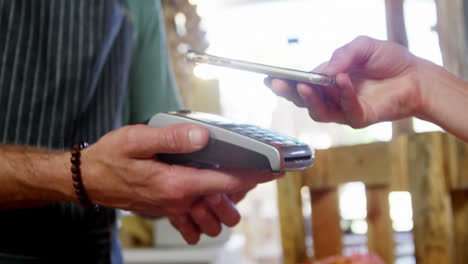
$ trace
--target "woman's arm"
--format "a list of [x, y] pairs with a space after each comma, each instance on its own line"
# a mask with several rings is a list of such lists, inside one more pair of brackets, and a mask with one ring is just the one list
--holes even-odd
[[422, 89], [425, 95], [423, 106], [420, 112], [416, 114], [416, 117], [435, 123], [464, 141], [468, 143], [468, 83], [442, 68], [429, 62], [425, 61], [420, 64], [419, 76]]

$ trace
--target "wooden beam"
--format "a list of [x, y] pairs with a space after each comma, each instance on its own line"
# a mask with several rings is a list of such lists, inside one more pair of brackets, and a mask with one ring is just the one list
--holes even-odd
[[277, 181], [279, 207], [280, 225], [282, 241], [283, 255], [283, 264], [296, 264], [307, 259], [306, 251], [304, 222], [302, 212], [302, 202], [300, 189], [302, 185], [302, 177], [301, 172], [289, 172], [285, 177]]
[[328, 189], [335, 188], [344, 183], [355, 181], [359, 181], [363, 182], [368, 186], [379, 185], [388, 185], [390, 182], [392, 171], [390, 143], [386, 142], [379, 142], [375, 143], [342, 147], [337, 147], [330, 149], [317, 151], [316, 155], [318, 163], [304, 172], [304, 184], [313, 190]]
[[437, 12], [437, 30], [439, 37], [439, 44], [441, 49], [444, 67], [451, 72], [468, 81], [467, 52], [466, 30], [464, 14], [464, 0], [436, 0]]
[[413, 122], [412, 118], [406, 118], [404, 119], [403, 119], [395, 121], [392, 122], [392, 137], [397, 137], [403, 135], [413, 134], [414, 132]]
[[392, 221], [390, 216], [389, 199], [389, 191], [387, 186], [382, 186], [378, 187], [374, 187], [366, 188], [367, 204], [367, 216], [368, 230], [367, 234], [368, 240], [368, 248], [370, 252], [373, 252], [379, 255], [385, 263], [394, 263], [395, 256], [394, 253], [394, 244], [395, 246], [393, 235]]
[[406, 31], [404, 16], [404, 9], [403, 0], [385, 0], [386, 13], [387, 31], [387, 39], [391, 41], [395, 42], [405, 47], [408, 47], [408, 41]]
[[448, 180], [451, 190], [468, 190], [468, 145], [455, 137], [451, 135], [446, 134], [444, 137], [445, 152], [444, 155], [446, 158], [446, 164], [448, 176]]
[[441, 133], [425, 133], [411, 136], [408, 141], [409, 187], [412, 195], [413, 211], [415, 250], [416, 263], [428, 264], [445, 263], [449, 264], [454, 263], [454, 247], [453, 220], [450, 192], [446, 180], [443, 158], [443, 142]]
[[455, 264], [464, 264], [468, 263], [468, 251], [465, 246], [468, 245], [468, 231], [467, 227], [468, 219], [468, 190], [459, 190], [452, 193], [452, 201], [454, 221], [455, 247]]
[[443, 155], [446, 159], [446, 171], [448, 175], [446, 179], [450, 187], [451, 193], [451, 199], [453, 211], [455, 244], [455, 263], [457, 264], [468, 263], [468, 251], [465, 249], [468, 242], [468, 230], [466, 227], [468, 220], [468, 145], [453, 136], [448, 134], [444, 134], [444, 141], [445, 151]]
[[317, 190], [311, 190], [312, 216], [312, 232], [315, 258], [319, 260], [328, 257], [336, 255], [341, 255], [343, 247], [342, 240], [342, 231], [340, 227], [339, 201], [337, 188], [319, 191]]
[[[387, 40], [395, 42], [405, 47], [408, 47], [408, 42], [405, 24], [404, 13], [404, 9], [403, 0], [385, 0], [387, 29]], [[412, 134], [414, 131], [413, 126], [413, 122], [411, 118], [404, 119], [392, 122], [392, 134], [394, 138], [406, 134]]]
[[328, 154], [334, 151], [331, 149], [327, 149], [325, 150], [316, 150], [315, 157], [315, 161], [313, 166], [307, 170], [303, 171], [303, 177], [304, 185], [308, 186], [310, 189], [314, 189], [329, 188], [329, 177], [331, 177], [328, 170], [329, 170]]
[[391, 162], [390, 191], [408, 191], [408, 135], [396, 137], [390, 142]]

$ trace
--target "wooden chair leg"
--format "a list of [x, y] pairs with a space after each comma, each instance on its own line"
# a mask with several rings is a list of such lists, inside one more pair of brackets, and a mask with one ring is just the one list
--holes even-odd
[[394, 263], [395, 258], [394, 253], [394, 234], [390, 215], [389, 200], [389, 194], [388, 187], [384, 186], [380, 187], [373, 187], [375, 186], [366, 188], [367, 204], [367, 214], [368, 230], [367, 234], [368, 240], [368, 247], [369, 251], [376, 253], [387, 263]]
[[455, 249], [455, 264], [464, 264], [468, 263], [468, 251], [466, 247], [468, 244], [468, 231], [467, 227], [468, 221], [468, 191], [464, 190], [460, 190], [452, 192], [452, 202], [454, 218]]
[[312, 233], [314, 246], [315, 258], [320, 259], [330, 256], [337, 255], [341, 255], [343, 246], [342, 243], [342, 231], [340, 227], [339, 200], [336, 188], [328, 190], [311, 191], [312, 215]]
[[442, 134], [435, 133], [411, 136], [408, 141], [408, 156], [409, 188], [412, 196], [413, 210], [415, 249], [416, 263], [432, 264], [445, 263], [454, 263], [454, 245], [453, 222], [453, 216], [451, 204], [450, 192], [446, 180], [445, 170], [443, 160], [443, 153]]
[[295, 264], [307, 260], [306, 250], [304, 221], [302, 215], [302, 203], [300, 191], [302, 180], [302, 176], [300, 172], [290, 172], [283, 178], [278, 180], [277, 186], [278, 188], [278, 194], [279, 210], [281, 234], [282, 238], [283, 256], [283, 264]]

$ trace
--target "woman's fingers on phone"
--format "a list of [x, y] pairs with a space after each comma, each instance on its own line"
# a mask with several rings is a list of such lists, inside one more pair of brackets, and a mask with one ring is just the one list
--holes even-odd
[[265, 86], [268, 86], [266, 87], [271, 88], [271, 83], [274, 78], [269, 76], [265, 78], [264, 81]]
[[[337, 81], [341, 84], [340, 95], [341, 106], [342, 106], [344, 118], [349, 126], [356, 128], [360, 128], [366, 126], [371, 123], [374, 123], [375, 117], [369, 114], [366, 115], [353, 86], [351, 80], [347, 74], [339, 74], [337, 77]], [[367, 112], [375, 113], [371, 111]]]
[[298, 92], [303, 100], [309, 111], [309, 114], [313, 120], [320, 122], [334, 122], [343, 123], [343, 116], [340, 110], [340, 106], [329, 102], [325, 93], [324, 87], [317, 86], [300, 83], [297, 88]]
[[292, 102], [295, 104], [299, 107], [303, 107], [305, 106], [302, 100], [302, 99], [298, 93], [296, 88], [297, 82], [280, 79], [269, 77], [265, 79], [265, 84], [277, 95], [283, 97]]

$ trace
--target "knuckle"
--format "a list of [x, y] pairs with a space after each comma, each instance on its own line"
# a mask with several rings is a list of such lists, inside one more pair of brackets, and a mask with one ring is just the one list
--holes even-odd
[[237, 184], [232, 181], [228, 180], [226, 180], [225, 182], [224, 180], [222, 191], [224, 193], [229, 193], [235, 190], [237, 186]]
[[199, 202], [192, 206], [192, 209], [191, 209], [194, 214], [195, 212], [195, 215], [203, 215], [207, 210], [207, 209], [203, 203]]
[[345, 50], [347, 46], [342, 46], [344, 47], [341, 47], [335, 50], [332, 54], [330, 61], [330, 63], [332, 63], [337, 60], [341, 58], [345, 54]]
[[126, 126], [122, 128], [122, 133], [123, 133], [125, 137], [125, 141], [123, 145], [126, 149], [127, 151], [131, 152], [136, 149], [137, 149], [139, 145], [140, 132], [140, 125], [136, 125], [132, 126]]
[[183, 184], [173, 185], [165, 188], [164, 194], [165, 198], [168, 204], [173, 204], [177, 206], [175, 207], [185, 207], [185, 205], [189, 206], [188, 205], [191, 200], [191, 196], [188, 195], [187, 188], [182, 186], [184, 185]]
[[170, 205], [170, 206], [178, 204], [183, 198], [182, 194], [176, 189], [171, 186], [167, 184], [162, 185], [164, 186], [159, 186], [157, 194], [156, 192], [151, 193], [149, 198], [153, 204], [159, 204]]
[[180, 140], [180, 139], [177, 134], [177, 130], [173, 129], [171, 129], [166, 133], [164, 135], [164, 142], [166, 145], [168, 149], [176, 151], [177, 150], [181, 147]]
[[349, 43], [335, 50], [332, 55], [331, 60], [331, 64], [335, 61], [339, 61], [349, 53], [349, 51], [354, 49], [357, 47], [366, 47], [371, 45], [372, 43], [372, 38], [369, 37], [364, 35], [360, 35], [354, 39]]
[[171, 185], [173, 186], [167, 187], [165, 193], [166, 199], [173, 202], [177, 202], [176, 203], [184, 200], [188, 197], [187, 196], [185, 193], [183, 188], [177, 187], [172, 187], [175, 185]]
[[151, 206], [156, 206], [160, 204], [161, 204], [162, 200], [161, 196], [155, 194], [151, 192], [151, 193], [144, 195], [145, 202], [146, 202]]
[[370, 42], [371, 40], [371, 38], [367, 36], [363, 35], [359, 35], [361, 36], [358, 36], [352, 41], [358, 44], [365, 44]]
[[167, 209], [168, 213], [171, 215], [181, 215], [185, 213], [186, 213], [186, 209], [180, 206], [171, 206], [171, 207]]
[[168, 180], [168, 190], [170, 197], [174, 200], [180, 201], [183, 200], [187, 199], [189, 196], [190, 186], [186, 182], [186, 176], [184, 175], [179, 175], [174, 172], [169, 175], [173, 175]]

